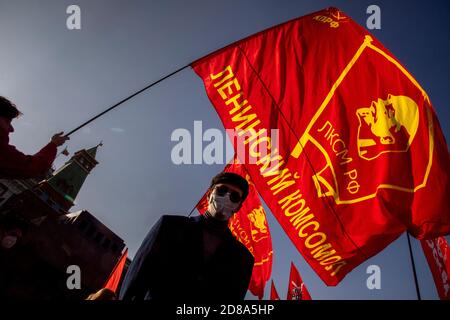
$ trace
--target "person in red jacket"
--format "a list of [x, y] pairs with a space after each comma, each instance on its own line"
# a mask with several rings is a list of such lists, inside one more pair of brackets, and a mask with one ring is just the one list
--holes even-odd
[[10, 122], [21, 114], [14, 104], [4, 97], [0, 96], [0, 179], [14, 179], [37, 178], [44, 176], [49, 171], [57, 153], [57, 147], [61, 145], [70, 138], [63, 136], [63, 132], [59, 132], [52, 137], [50, 142], [34, 155], [26, 155], [19, 151], [13, 146], [9, 144], [9, 134], [15, 130]]

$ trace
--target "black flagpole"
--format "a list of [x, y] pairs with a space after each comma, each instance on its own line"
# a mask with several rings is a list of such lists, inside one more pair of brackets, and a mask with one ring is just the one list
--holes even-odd
[[418, 300], [421, 300], [421, 298], [418, 281], [413, 255], [410, 237], [409, 232], [406, 232], [407, 236], [409, 250], [410, 256], [413, 272], [417, 297]]
[[134, 97], [135, 96], [152, 87], [160, 82], [189, 67], [191, 65], [187, 65], [185, 66], [180, 68], [167, 75], [152, 83], [129, 96], [120, 101], [102, 112], [77, 127], [66, 134], [65, 135], [66, 137], [69, 136], [83, 127], [115, 108]]

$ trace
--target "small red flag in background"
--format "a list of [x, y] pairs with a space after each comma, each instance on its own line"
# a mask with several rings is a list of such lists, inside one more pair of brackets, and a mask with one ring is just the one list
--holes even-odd
[[290, 276], [289, 281], [287, 296], [287, 300], [311, 300], [311, 297], [298, 271], [293, 263], [291, 262]]
[[[245, 169], [235, 158], [232, 163], [228, 164], [224, 169], [225, 172], [232, 172], [238, 174], [247, 179], [249, 186], [249, 193], [240, 210], [232, 216], [229, 222], [229, 228], [232, 233], [240, 242], [244, 244], [254, 257], [254, 265], [252, 275], [249, 286], [249, 290], [260, 299], [263, 299], [265, 285], [271, 275], [272, 267], [272, 256], [273, 254], [271, 237], [269, 227], [266, 220], [266, 214], [263, 208], [256, 190]], [[207, 210], [208, 202], [205, 194], [199, 202], [197, 206], [198, 211], [202, 214]]]
[[433, 277], [439, 296], [441, 300], [450, 300], [450, 281], [449, 277], [450, 273], [450, 250], [447, 242], [444, 237], [440, 237], [435, 239], [429, 240], [421, 240], [421, 244], [426, 258], [427, 258], [428, 264], [432, 273]]
[[122, 255], [118, 262], [115, 266], [110, 275], [104, 286], [104, 288], [112, 290], [114, 292], [116, 292], [118, 286], [122, 275], [125, 264], [127, 258], [128, 248], [127, 248]]
[[270, 300], [280, 300], [280, 298], [275, 287], [274, 282], [272, 279], [271, 284], [271, 289], [270, 296]]
[[[209, 98], [228, 132], [237, 132], [246, 139], [242, 142], [231, 139], [240, 160], [244, 161], [239, 152], [243, 150], [250, 161], [242, 162], [260, 194], [286, 233], [305, 259], [327, 285], [336, 285], [354, 268], [383, 249], [407, 230], [418, 239], [430, 239], [450, 233], [450, 207], [447, 202], [450, 191], [450, 160], [446, 142], [430, 100], [426, 93], [413, 77], [391, 53], [365, 29], [336, 8], [329, 8], [276, 26], [237, 42], [192, 63], [193, 70], [202, 78]], [[273, 129], [277, 129], [278, 145], [267, 135]]]

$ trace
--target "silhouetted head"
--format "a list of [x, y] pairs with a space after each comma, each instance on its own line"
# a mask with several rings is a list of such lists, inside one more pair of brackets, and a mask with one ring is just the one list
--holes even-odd
[[0, 217], [0, 249], [10, 249], [15, 246], [18, 241], [22, 238], [28, 227], [28, 223], [24, 220], [16, 215], [10, 214], [2, 214]]
[[18, 116], [22, 114], [20, 112], [15, 105], [9, 100], [4, 97], [0, 96], [0, 134], [7, 136], [10, 134], [8, 133], [14, 132], [14, 129], [11, 123], [13, 119], [18, 117]]

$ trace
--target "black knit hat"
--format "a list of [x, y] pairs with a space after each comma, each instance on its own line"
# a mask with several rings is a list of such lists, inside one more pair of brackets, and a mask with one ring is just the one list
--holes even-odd
[[237, 187], [242, 191], [242, 201], [244, 201], [248, 195], [249, 191], [249, 186], [247, 180], [241, 176], [237, 174], [229, 172], [222, 172], [213, 177], [213, 178], [211, 182], [210, 189], [214, 187], [216, 184], [223, 183], [227, 183]]

